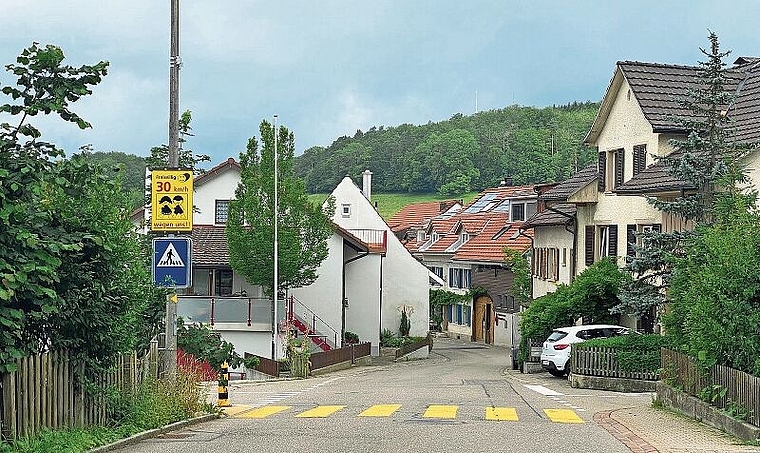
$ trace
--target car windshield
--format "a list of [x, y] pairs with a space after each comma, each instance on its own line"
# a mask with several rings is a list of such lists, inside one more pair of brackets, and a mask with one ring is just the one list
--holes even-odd
[[565, 332], [559, 331], [554, 330], [552, 333], [547, 339], [548, 342], [555, 342], [569, 335]]

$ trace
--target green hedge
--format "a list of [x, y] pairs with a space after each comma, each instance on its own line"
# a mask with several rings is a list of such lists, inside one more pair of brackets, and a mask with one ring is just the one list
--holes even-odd
[[630, 334], [604, 339], [596, 339], [572, 345], [579, 350], [594, 347], [602, 347], [611, 348], [616, 350], [616, 358], [621, 369], [633, 372], [654, 372], [661, 368], [661, 362], [660, 349], [663, 347], [672, 347], [672, 342], [670, 338], [656, 334]]

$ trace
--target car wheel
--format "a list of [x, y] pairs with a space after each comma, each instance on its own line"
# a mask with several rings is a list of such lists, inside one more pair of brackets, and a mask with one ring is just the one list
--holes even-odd
[[571, 372], [571, 365], [569, 360], [565, 363], [563, 375], [566, 376], [568, 376]]
[[565, 372], [564, 371], [554, 370], [547, 370], [550, 374], [556, 377], [563, 377]]

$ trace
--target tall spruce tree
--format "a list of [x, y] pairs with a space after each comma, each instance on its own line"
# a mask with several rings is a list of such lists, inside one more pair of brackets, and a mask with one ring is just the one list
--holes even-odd
[[[263, 147], [259, 150], [259, 143], [254, 137], [249, 140], [246, 151], [240, 154], [241, 180], [236, 191], [236, 199], [230, 202], [226, 230], [230, 253], [230, 262], [234, 270], [244, 276], [249, 283], [262, 286], [267, 294], [272, 294], [274, 275], [274, 221], [275, 216], [274, 195], [274, 126], [266, 121], [261, 121], [260, 132]], [[277, 132], [278, 142], [277, 157], [278, 161], [278, 255], [278, 291], [309, 285], [316, 280], [318, 267], [328, 254], [327, 240], [333, 232], [331, 218], [334, 212], [334, 205], [331, 199], [324, 208], [312, 204], [308, 199], [303, 181], [294, 176], [294, 136], [286, 127], [280, 126]]]
[[[710, 50], [699, 48], [707, 60], [698, 63], [696, 84], [688, 90], [686, 98], [678, 100], [679, 104], [690, 112], [689, 116], [673, 118], [687, 133], [686, 139], [669, 140], [674, 152], [657, 160], [664, 163], [672, 176], [682, 181], [684, 189], [676, 199], [648, 198], [648, 202], [659, 210], [697, 226], [711, 224], [718, 216], [727, 214], [718, 208], [722, 200], [738, 194], [740, 183], [746, 180], [739, 162], [743, 150], [731, 141], [732, 124], [728, 112], [734, 97], [734, 92], [727, 89], [726, 64], [722, 61], [730, 52], [721, 52], [717, 35], [711, 31], [709, 36]], [[642, 244], [635, 247], [636, 255], [629, 260], [625, 268], [634, 276], [633, 281], [624, 288], [620, 295], [621, 303], [612, 310], [619, 313], [633, 313], [641, 318], [645, 326], [651, 327], [656, 319], [655, 308], [665, 302], [665, 290], [670, 282], [673, 262], [682, 254], [684, 247], [697, 232], [691, 229], [682, 231], [654, 231], [638, 234]]]

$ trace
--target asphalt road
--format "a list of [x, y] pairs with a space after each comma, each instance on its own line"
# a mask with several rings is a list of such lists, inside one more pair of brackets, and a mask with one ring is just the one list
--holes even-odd
[[230, 416], [142, 442], [118, 451], [125, 452], [198, 453], [221, 452], [474, 452], [581, 452], [628, 453], [628, 449], [593, 421], [593, 414], [602, 410], [643, 405], [651, 403], [650, 394], [626, 394], [570, 388], [567, 381], [546, 374], [524, 375], [507, 368], [507, 350], [457, 340], [437, 339], [431, 357], [427, 360], [362, 367], [303, 380], [231, 385], [230, 390]]

